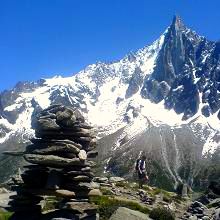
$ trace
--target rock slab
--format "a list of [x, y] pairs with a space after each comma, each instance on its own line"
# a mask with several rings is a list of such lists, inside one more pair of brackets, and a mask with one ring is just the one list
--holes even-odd
[[122, 220], [120, 219], [125, 220], [151, 220], [151, 218], [150, 218], [145, 214], [138, 211], [136, 211], [123, 207], [119, 207], [115, 212], [110, 218], [109, 220]]

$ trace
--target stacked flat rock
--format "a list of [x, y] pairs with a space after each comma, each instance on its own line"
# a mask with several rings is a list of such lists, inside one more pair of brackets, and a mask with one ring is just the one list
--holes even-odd
[[[17, 191], [17, 195], [13, 197], [10, 205], [15, 213], [16, 217], [22, 216], [25, 220], [24, 215], [27, 210], [31, 212], [33, 216], [37, 216], [36, 219], [51, 219], [55, 218], [76, 219], [96, 219], [96, 207], [88, 202], [88, 196], [101, 193], [95, 188], [92, 182], [94, 175], [90, 169], [95, 163], [86, 159], [93, 158], [97, 156], [95, 136], [92, 133], [92, 128], [86, 123], [84, 118], [79, 111], [62, 105], [53, 105], [39, 113], [36, 118], [32, 121], [32, 125], [35, 130], [35, 134], [36, 138], [29, 140], [33, 143], [26, 147], [24, 158], [31, 164], [25, 167], [25, 172], [21, 175], [24, 183], [22, 187], [18, 187]], [[63, 198], [59, 205], [59, 209], [46, 215], [42, 215], [39, 203], [44, 195], [52, 195]], [[28, 219], [33, 219], [29, 217]]]

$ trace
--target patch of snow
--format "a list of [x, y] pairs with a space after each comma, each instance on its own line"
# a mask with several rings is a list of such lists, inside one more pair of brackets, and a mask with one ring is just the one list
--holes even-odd
[[22, 103], [17, 103], [13, 104], [4, 108], [4, 111], [9, 111], [9, 112], [17, 109], [21, 107], [22, 105]]
[[171, 90], [174, 92], [179, 91], [183, 91], [184, 87], [185, 86], [181, 85]]
[[216, 149], [220, 147], [220, 142], [214, 141], [214, 139], [213, 139], [217, 132], [212, 132], [207, 139], [203, 147], [203, 149], [202, 154], [205, 155], [208, 153], [209, 153], [213, 154], [214, 153]]
[[51, 87], [60, 85], [71, 86], [72, 83], [73, 85], [74, 81], [74, 77], [67, 77], [55, 76], [55, 77], [48, 79], [50, 78], [44, 79], [46, 81], [43, 83], [49, 87]]

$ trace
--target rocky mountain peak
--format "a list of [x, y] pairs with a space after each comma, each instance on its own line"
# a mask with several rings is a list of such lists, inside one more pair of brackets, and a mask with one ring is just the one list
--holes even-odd
[[175, 15], [173, 18], [171, 26], [173, 28], [175, 28], [175, 30], [178, 30], [184, 27], [184, 25], [180, 16], [179, 15]]

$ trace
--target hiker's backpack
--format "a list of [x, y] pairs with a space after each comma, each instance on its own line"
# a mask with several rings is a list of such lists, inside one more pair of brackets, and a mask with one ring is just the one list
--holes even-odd
[[[135, 167], [136, 172], [137, 171], [139, 171], [138, 166], [141, 159], [137, 159]], [[141, 170], [143, 167], [143, 162], [145, 161], [142, 161], [140, 165]]]
[[138, 167], [140, 159], [137, 159], [136, 162], [135, 170], [138, 171]]

